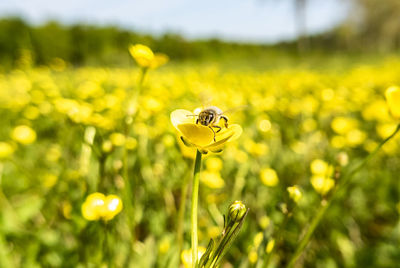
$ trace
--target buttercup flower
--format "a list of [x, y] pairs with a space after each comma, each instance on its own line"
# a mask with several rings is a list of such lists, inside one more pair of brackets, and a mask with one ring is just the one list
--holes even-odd
[[322, 195], [326, 195], [335, 185], [335, 182], [333, 178], [332, 178], [334, 170], [333, 166], [329, 165], [328, 163], [323, 160], [319, 159], [316, 159], [311, 162], [310, 167], [311, 171], [313, 175], [310, 180], [313, 187], [316, 191], [317, 192]]
[[224, 127], [219, 131], [213, 129], [209, 126], [205, 126], [200, 124], [196, 124], [196, 116], [191, 112], [187, 110], [182, 109], [178, 109], [171, 113], [171, 121], [173, 125], [179, 133], [184, 144], [189, 147], [196, 147], [201, 153], [205, 154], [209, 151], [216, 153], [222, 151], [225, 143], [232, 141], [236, 139], [241, 135], [242, 131], [241, 125], [233, 124], [229, 124], [228, 128]]
[[326, 195], [335, 185], [335, 181], [332, 178], [320, 175], [313, 175], [311, 179], [311, 183], [316, 192], [317, 192], [322, 195]]
[[169, 59], [167, 55], [160, 53], [153, 53], [153, 51], [148, 47], [144, 45], [140, 44], [135, 44], [137, 45], [132, 45], [129, 47], [129, 51], [131, 55], [135, 60], [140, 67], [154, 69], [168, 62]]
[[261, 181], [264, 185], [272, 187], [277, 185], [279, 183], [279, 179], [277, 174], [275, 170], [270, 168], [265, 168], [260, 171], [260, 179]]
[[11, 136], [14, 140], [22, 144], [29, 144], [33, 143], [36, 139], [36, 133], [33, 129], [28, 126], [24, 125], [22, 125], [15, 127], [12, 131]]
[[0, 159], [6, 158], [11, 155], [14, 151], [14, 149], [9, 143], [5, 142], [0, 142]]
[[85, 219], [90, 221], [102, 219], [106, 221], [113, 219], [123, 208], [122, 201], [119, 197], [115, 195], [111, 195], [105, 196], [104, 194], [96, 192], [97, 193], [90, 194], [86, 199], [81, 208], [82, 214]]
[[396, 86], [392, 86], [387, 89], [385, 93], [386, 100], [390, 111], [393, 117], [397, 119], [400, 119], [400, 87]]

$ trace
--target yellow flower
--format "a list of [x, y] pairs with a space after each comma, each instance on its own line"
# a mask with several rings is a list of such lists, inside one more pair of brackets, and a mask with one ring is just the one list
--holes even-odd
[[251, 250], [249, 253], [248, 258], [249, 262], [253, 264], [257, 262], [258, 258], [258, 255], [256, 250]]
[[225, 182], [224, 181], [221, 177], [220, 173], [217, 171], [211, 171], [205, 170], [207, 171], [202, 172], [200, 176], [201, 182], [203, 183], [210, 188], [215, 189], [219, 189], [224, 187], [225, 186]]
[[185, 144], [187, 146], [192, 147], [196, 147], [200, 152], [204, 154], [209, 151], [214, 152], [221, 152], [225, 144], [238, 138], [242, 134], [242, 129], [239, 125], [235, 124], [230, 124], [228, 128], [223, 128], [222, 130], [215, 134], [215, 142], [214, 139], [214, 130], [210, 127], [195, 123], [196, 119], [192, 112], [183, 109], [179, 109], [171, 112], [171, 121], [173, 125], [178, 131], [180, 133], [181, 139]]
[[114, 195], [108, 195], [105, 199], [104, 205], [102, 209], [102, 216], [104, 220], [110, 220], [114, 218], [122, 209], [123, 208], [122, 201], [118, 196]]
[[14, 128], [11, 134], [12, 139], [22, 144], [28, 144], [33, 143], [36, 139], [36, 133], [33, 129], [28, 126], [24, 125], [21, 125]]
[[388, 88], [385, 93], [387, 104], [391, 113], [394, 118], [399, 119], [400, 119], [400, 87], [396, 86], [392, 86]]
[[347, 117], [335, 117], [331, 123], [331, 126], [334, 131], [339, 134], [345, 134], [349, 132], [351, 130], [357, 127], [358, 123], [358, 122], [356, 119]]
[[326, 162], [320, 159], [316, 159], [311, 162], [310, 167], [312, 174], [317, 175], [331, 175], [333, 171], [333, 167], [331, 166]]
[[81, 208], [82, 214], [85, 219], [90, 221], [102, 219], [108, 221], [115, 217], [123, 208], [122, 201], [118, 196], [114, 195], [108, 195], [107, 198], [104, 194], [96, 192], [97, 193], [90, 194], [86, 199]]
[[322, 195], [326, 195], [335, 185], [335, 181], [331, 178], [321, 175], [313, 175], [311, 179], [311, 183], [313, 187], [318, 193]]
[[14, 149], [9, 143], [5, 142], [0, 142], [0, 159], [6, 158], [11, 155], [14, 151]]
[[104, 194], [100, 193], [93, 193], [88, 196], [85, 201], [82, 205], [81, 209], [83, 217], [87, 220], [91, 221], [100, 219], [101, 215], [100, 211], [104, 204], [105, 197]]
[[217, 157], [209, 157], [208, 159], [207, 157], [206, 164], [205, 162], [207, 170], [218, 172], [222, 169], [223, 163], [221, 159]]
[[270, 253], [271, 253], [275, 245], [275, 241], [276, 240], [272, 239], [270, 240], [269, 240], [266, 246], [265, 251], [265, 252], [269, 254]]
[[[183, 250], [181, 254], [181, 260], [184, 265], [185, 268], [191, 268], [192, 266], [192, 250], [190, 249], [186, 250]], [[198, 260], [200, 260], [202, 255], [205, 253], [206, 249], [206, 248], [199, 246], [198, 249]]]
[[125, 144], [126, 136], [121, 133], [115, 132], [110, 135], [110, 140], [114, 146], [121, 146]]
[[160, 53], [153, 53], [153, 51], [148, 47], [144, 45], [140, 44], [135, 44], [137, 45], [132, 45], [129, 47], [129, 51], [131, 55], [135, 60], [139, 66], [143, 68], [147, 68], [154, 69], [168, 62], [169, 59], [167, 55]]
[[260, 174], [260, 178], [262, 182], [264, 185], [272, 187], [277, 185], [279, 183], [279, 179], [277, 174], [275, 170], [270, 168], [265, 168], [261, 170]]
[[302, 194], [298, 186], [297, 185], [293, 185], [295, 186], [287, 187], [288, 194], [289, 192], [289, 197], [295, 202], [297, 203], [301, 198], [302, 196]]
[[263, 232], [258, 232], [253, 239], [253, 243], [254, 247], [256, 247], [257, 248], [261, 243], [263, 239]]

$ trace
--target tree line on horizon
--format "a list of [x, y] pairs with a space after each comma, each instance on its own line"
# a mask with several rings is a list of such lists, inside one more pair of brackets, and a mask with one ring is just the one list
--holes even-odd
[[[351, 14], [342, 24], [331, 30], [320, 34], [308, 36], [299, 36], [299, 40], [288, 41], [272, 44], [235, 43], [216, 39], [200, 40], [188, 40], [177, 34], [168, 33], [160, 36], [154, 36], [133, 31], [114, 26], [101, 26], [82, 24], [64, 25], [54, 21], [50, 21], [42, 25], [31, 25], [23, 19], [18, 17], [9, 17], [0, 19], [0, 64], [3, 68], [14, 67], [24, 51], [30, 51], [34, 65], [48, 64], [55, 58], [60, 58], [75, 66], [87, 65], [129, 66], [132, 62], [129, 57], [127, 48], [131, 44], [142, 43], [157, 51], [165, 53], [174, 61], [228, 57], [257, 57], [272, 51], [283, 51], [289, 54], [320, 52], [342, 51], [347, 52], [391, 52], [400, 50], [400, 0], [354, 0], [357, 8]], [[299, 51], [298, 42], [303, 41], [307, 40], [307, 51]]]

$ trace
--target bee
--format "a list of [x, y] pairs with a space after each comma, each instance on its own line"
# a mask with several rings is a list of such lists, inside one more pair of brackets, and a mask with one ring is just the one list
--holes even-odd
[[[228, 117], [223, 114], [222, 110], [215, 106], [210, 106], [201, 111], [197, 116], [199, 117], [196, 120], [196, 124], [200, 124], [206, 126], [207, 126], [213, 131], [214, 135], [214, 143], [216, 140], [216, 133], [220, 132], [223, 128], [217, 125], [221, 119], [224, 120], [224, 124], [225, 128], [228, 128]], [[217, 129], [216, 131], [213, 129]]]

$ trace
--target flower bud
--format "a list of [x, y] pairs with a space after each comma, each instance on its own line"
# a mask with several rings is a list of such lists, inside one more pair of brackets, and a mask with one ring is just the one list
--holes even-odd
[[246, 214], [247, 210], [246, 206], [241, 202], [243, 201], [236, 201], [232, 203], [229, 208], [229, 219], [234, 222], [238, 222], [241, 221]]

